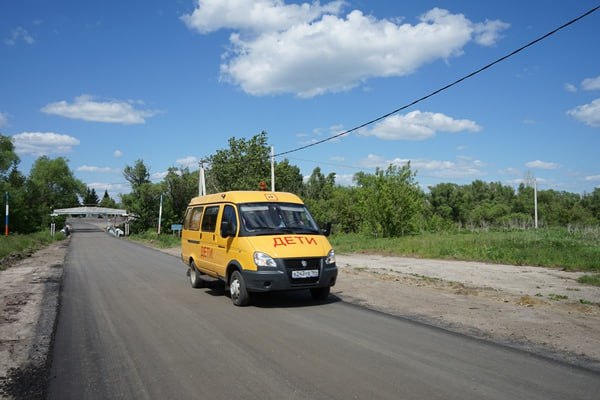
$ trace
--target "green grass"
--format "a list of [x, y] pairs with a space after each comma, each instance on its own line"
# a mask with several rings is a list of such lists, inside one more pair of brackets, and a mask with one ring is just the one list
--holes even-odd
[[486, 231], [426, 234], [397, 238], [377, 238], [354, 234], [345, 235], [339, 234], [330, 236], [330, 241], [338, 253], [372, 253], [423, 258], [478, 261], [495, 263], [551, 267], [574, 271], [600, 272], [600, 230], [570, 231], [566, 229], [541, 229], [539, 230], [498, 231]]
[[578, 277], [578, 282], [584, 284], [595, 286], [600, 286], [600, 274], [593, 274], [591, 275], [584, 275], [579, 278]]
[[31, 253], [55, 241], [64, 239], [64, 235], [58, 233], [54, 238], [47, 232], [38, 232], [36, 233], [23, 235], [17, 234], [12, 234], [7, 237], [2, 235], [0, 238], [0, 270], [3, 270], [7, 268], [8, 264], [7, 260], [13, 256]]
[[167, 248], [178, 247], [181, 245], [181, 241], [180, 237], [169, 234], [163, 234], [159, 235], [153, 231], [147, 231], [142, 233], [130, 234], [129, 239], [142, 242], [158, 248]]

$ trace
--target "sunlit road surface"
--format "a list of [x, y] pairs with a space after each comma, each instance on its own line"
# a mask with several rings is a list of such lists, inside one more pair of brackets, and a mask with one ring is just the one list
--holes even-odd
[[600, 395], [600, 375], [543, 358], [347, 304], [332, 296], [325, 302], [314, 302], [307, 291], [257, 296], [252, 306], [242, 308], [234, 307], [221, 284], [205, 289], [191, 289], [184, 265], [176, 258], [122, 239], [117, 239], [89, 225], [76, 223], [66, 262], [60, 311], [55, 341], [48, 399], [419, 399], [598, 399]]

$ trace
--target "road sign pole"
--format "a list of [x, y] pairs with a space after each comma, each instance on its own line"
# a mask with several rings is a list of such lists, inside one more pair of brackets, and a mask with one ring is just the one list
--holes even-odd
[[9, 193], [7, 192], [5, 192], [5, 200], [6, 204], [5, 213], [5, 236], [8, 237], [9, 233]]

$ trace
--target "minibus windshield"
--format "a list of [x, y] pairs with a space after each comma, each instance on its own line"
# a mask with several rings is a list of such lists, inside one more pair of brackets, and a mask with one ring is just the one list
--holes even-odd
[[262, 202], [260, 203], [249, 203], [241, 204], [239, 208], [243, 227], [248, 234], [259, 235], [264, 235], [294, 233], [318, 234], [319, 230], [311, 215], [305, 206], [301, 204], [268, 202]]

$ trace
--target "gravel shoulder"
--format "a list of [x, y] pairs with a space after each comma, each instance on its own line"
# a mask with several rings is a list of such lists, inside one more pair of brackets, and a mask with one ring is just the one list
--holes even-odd
[[47, 372], [51, 362], [51, 345], [58, 311], [64, 260], [67, 252], [69, 241], [65, 240], [51, 245], [14, 264], [6, 270], [0, 272], [0, 292], [2, 299], [2, 312], [0, 316], [0, 399], [45, 399]]
[[[600, 372], [600, 288], [579, 284], [577, 280], [581, 273], [543, 268], [454, 261], [445, 261], [358, 254], [336, 255], [340, 273], [332, 294], [347, 302], [404, 318], [410, 319], [455, 332], [521, 349]], [[51, 343], [58, 312], [64, 260], [68, 250], [69, 240], [53, 244], [14, 264], [11, 268], [0, 272], [0, 291], [2, 298], [2, 313], [0, 317], [0, 399], [24, 398], [39, 399], [45, 398], [45, 383], [51, 359]], [[179, 248], [160, 250], [179, 258]]]

